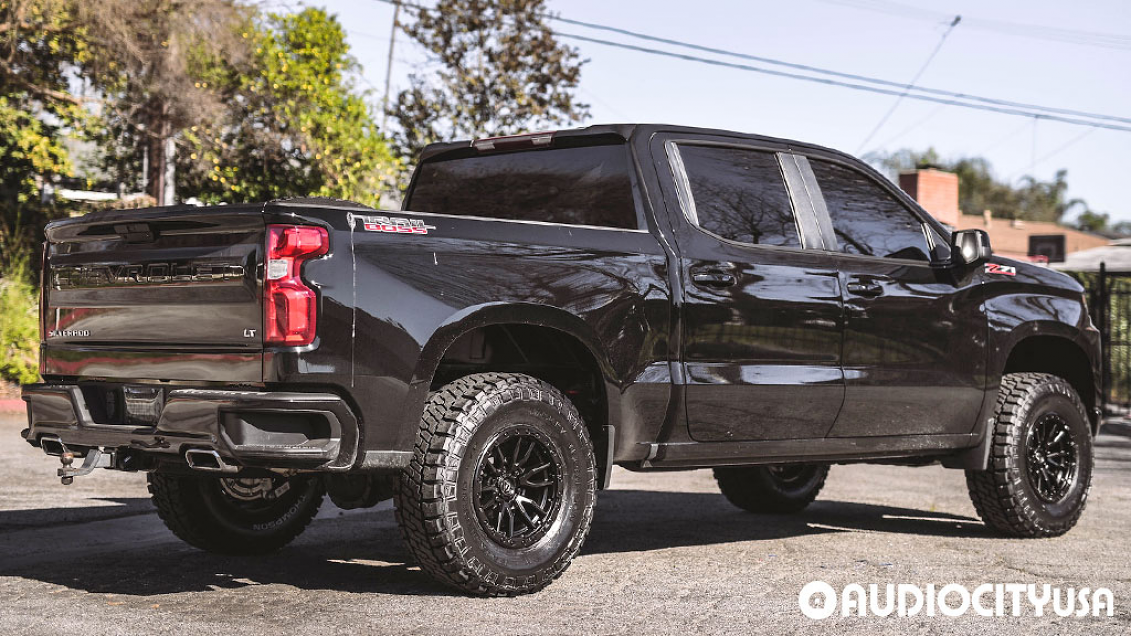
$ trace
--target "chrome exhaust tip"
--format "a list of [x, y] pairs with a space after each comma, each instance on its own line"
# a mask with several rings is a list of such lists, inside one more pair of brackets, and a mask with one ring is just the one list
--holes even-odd
[[222, 457], [214, 449], [188, 449], [185, 453], [185, 458], [189, 467], [193, 469], [207, 472], [234, 473], [240, 471], [239, 467], [226, 463]]
[[61, 457], [66, 450], [66, 448], [59, 437], [55, 436], [42, 436], [39, 441], [40, 447], [47, 455], [52, 456]]

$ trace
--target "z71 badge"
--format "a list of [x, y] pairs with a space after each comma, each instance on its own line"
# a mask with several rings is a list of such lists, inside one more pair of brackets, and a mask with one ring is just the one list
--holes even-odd
[[1016, 276], [1016, 267], [997, 264], [995, 263], [986, 263], [985, 268], [985, 272], [988, 274], [994, 274], [1010, 276]]
[[367, 231], [391, 233], [414, 234], [428, 234], [430, 230], [435, 230], [435, 226], [426, 225], [424, 220], [383, 216], [374, 216], [349, 214], [349, 222], [352, 228], [356, 222], [360, 221], [363, 229]]

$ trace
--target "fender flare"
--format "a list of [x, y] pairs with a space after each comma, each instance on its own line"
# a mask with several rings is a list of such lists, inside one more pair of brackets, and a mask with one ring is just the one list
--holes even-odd
[[[1020, 323], [998, 341], [993, 349], [995, 356], [988, 366], [988, 384], [982, 408], [973, 432], [978, 438], [978, 444], [943, 460], [943, 465], [949, 468], [960, 468], [968, 470], [985, 470], [988, 465], [993, 436], [990, 427], [990, 418], [996, 403], [1002, 377], [1010, 357], [1017, 346], [1027, 339], [1035, 337], [1047, 337], [1056, 338], [1072, 344], [1081, 351], [1094, 370], [1097, 363], [1087, 341], [1075, 326], [1052, 320], [1037, 320]], [[1098, 423], [1092, 422], [1093, 433], [1098, 432]]]
[[[452, 315], [435, 330], [422, 348], [408, 388], [401, 430], [412, 431], [414, 439], [418, 425], [417, 421], [439, 364], [449, 347], [460, 337], [476, 329], [492, 325], [511, 324], [531, 325], [551, 328], [578, 340], [593, 357], [605, 382], [606, 395], [612, 407], [612, 388], [622, 384], [603, 352], [604, 347], [593, 329], [579, 317], [559, 308], [529, 303], [487, 303], [466, 308]], [[411, 438], [405, 448], [411, 448]]]
[[1052, 320], [1039, 320], [1025, 322], [1014, 327], [1000, 342], [996, 348], [999, 357], [991, 367], [999, 376], [1004, 369], [1009, 357], [1019, 343], [1026, 339], [1033, 337], [1054, 337], [1064, 339], [1076, 345], [1093, 365], [1097, 363], [1086, 341], [1078, 328], [1063, 322]]

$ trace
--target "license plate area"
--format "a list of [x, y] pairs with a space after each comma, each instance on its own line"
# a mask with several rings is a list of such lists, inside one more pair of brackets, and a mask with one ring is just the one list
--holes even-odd
[[102, 425], [119, 425], [135, 427], [153, 427], [158, 423], [165, 404], [165, 392], [164, 388], [141, 385], [130, 385], [91, 383], [79, 385], [89, 413], [94, 423]]

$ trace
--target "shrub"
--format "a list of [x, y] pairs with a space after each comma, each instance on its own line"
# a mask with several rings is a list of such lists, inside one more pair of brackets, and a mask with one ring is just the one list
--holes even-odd
[[11, 250], [7, 265], [0, 274], [0, 379], [23, 384], [34, 382], [38, 380], [38, 350], [39, 346], [38, 307], [38, 291], [32, 283], [28, 263], [28, 250], [16, 248], [9, 243]]

